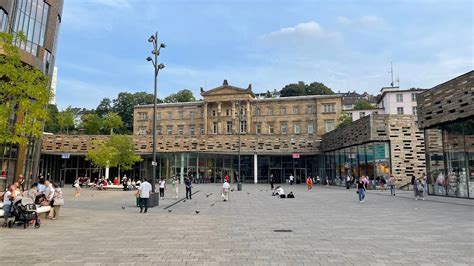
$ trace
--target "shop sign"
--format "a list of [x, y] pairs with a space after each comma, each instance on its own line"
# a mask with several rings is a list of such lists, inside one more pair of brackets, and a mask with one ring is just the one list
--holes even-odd
[[293, 153], [292, 156], [293, 159], [299, 159], [300, 158], [300, 154], [296, 153]]

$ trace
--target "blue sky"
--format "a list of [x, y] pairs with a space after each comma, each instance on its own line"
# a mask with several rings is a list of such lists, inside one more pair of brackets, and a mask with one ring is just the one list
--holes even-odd
[[429, 88], [473, 69], [474, 3], [468, 0], [439, 1], [431, 0], [384, 1], [316, 0], [154, 0], [65, 0], [56, 63], [58, 70], [57, 102], [60, 109], [69, 106], [95, 108], [103, 97], [115, 98], [120, 91], [152, 91], [153, 81], [152, 65], [145, 60], [152, 48], [146, 39], [158, 30], [159, 40], [167, 44], [158, 59], [167, 66], [159, 75], [158, 92], [160, 99], [183, 88], [189, 88], [198, 96], [200, 87], [211, 89], [222, 84], [224, 78], [232, 85], [246, 87], [251, 83], [255, 92], [280, 89], [287, 83], [320, 81], [336, 91], [352, 91], [378, 93], [381, 87], [390, 85], [389, 69], [391, 60], [402, 88], [418, 87]]

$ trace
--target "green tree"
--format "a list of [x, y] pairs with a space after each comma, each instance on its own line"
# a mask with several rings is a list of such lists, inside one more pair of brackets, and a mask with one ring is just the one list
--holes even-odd
[[122, 127], [123, 126], [123, 122], [121, 117], [116, 113], [112, 112], [109, 112], [104, 116], [102, 121], [103, 129], [112, 135], [113, 133], [114, 135], [114, 129], [118, 129]]
[[306, 86], [304, 82], [302, 81], [300, 81], [296, 84], [289, 84], [282, 88], [280, 96], [282, 97], [301, 96], [305, 94], [305, 88]]
[[[121, 117], [124, 124], [124, 131], [121, 133], [132, 133], [133, 129], [133, 111], [135, 106], [139, 105], [152, 104], [153, 102], [153, 95], [145, 92], [130, 93], [126, 92], [122, 92], [118, 94], [118, 98], [113, 100], [113, 104], [112, 111], [116, 113]], [[160, 100], [157, 101], [161, 102]]]
[[65, 130], [68, 135], [69, 132], [69, 128], [73, 128], [75, 124], [74, 123], [75, 121], [74, 116], [74, 112], [71, 107], [69, 107], [64, 110], [58, 113], [57, 118], [57, 124], [58, 122], [60, 132], [64, 133]]
[[91, 135], [95, 135], [100, 134], [101, 130], [103, 127], [102, 119], [96, 114], [94, 113], [88, 113], [83, 115], [82, 114], [80, 128], [82, 129], [84, 134]]
[[60, 128], [60, 127], [58, 123], [58, 116], [59, 112], [57, 106], [53, 104], [49, 104], [47, 107], [48, 116], [45, 122], [45, 126], [44, 131], [47, 132], [55, 133], [59, 132]]
[[119, 151], [114, 147], [113, 147], [107, 142], [103, 142], [99, 140], [94, 140], [92, 146], [95, 148], [88, 150], [86, 156], [86, 160], [93, 162], [91, 163], [100, 168], [113, 167], [117, 166], [117, 160], [116, 162], [117, 155]]
[[346, 126], [347, 125], [351, 123], [352, 123], [352, 117], [347, 114], [346, 112], [342, 112], [339, 118], [338, 119], [338, 123], [337, 128]]
[[103, 98], [97, 107], [96, 110], [97, 115], [98, 115], [101, 117], [103, 117], [110, 112], [111, 112], [112, 108], [112, 101], [108, 98]]
[[188, 102], [192, 102], [196, 101], [196, 100], [192, 92], [188, 89], [183, 89], [174, 94], [172, 94], [166, 97], [163, 101], [166, 103], [171, 103]]
[[14, 37], [18, 42], [23, 42], [27, 39], [21, 33], [14, 36], [10, 34], [0, 32], [0, 49], [3, 53], [0, 57], [0, 138], [2, 142], [24, 144], [28, 142], [29, 138], [40, 138], [43, 131], [43, 122], [47, 119], [48, 113], [47, 106], [52, 94], [48, 86], [48, 78], [40, 71], [28, 65], [22, 63], [19, 49], [13, 43]]
[[362, 99], [357, 102], [354, 107], [354, 110], [368, 110], [376, 108], [367, 101], [368, 100]]
[[335, 93], [329, 88], [322, 83], [318, 82], [313, 82], [305, 86], [305, 95], [331, 95]]

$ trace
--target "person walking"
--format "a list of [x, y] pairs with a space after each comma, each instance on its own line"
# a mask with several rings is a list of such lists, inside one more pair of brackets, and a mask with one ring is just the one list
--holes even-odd
[[270, 182], [271, 188], [273, 191], [274, 187], [274, 177], [272, 173], [270, 176]]
[[307, 187], [309, 192], [311, 190], [313, 185], [313, 181], [311, 176], [309, 176], [306, 181]]
[[74, 197], [76, 197], [80, 196], [80, 192], [81, 190], [79, 178], [76, 178], [75, 182], [74, 180]]
[[11, 210], [11, 206], [15, 198], [15, 194], [16, 194], [15, 190], [16, 190], [15, 186], [12, 184], [8, 186], [8, 190], [4, 193], [3, 197], [3, 201], [4, 221], [3, 227], [7, 227], [8, 223], [8, 219], [10, 216]]
[[165, 189], [166, 187], [166, 183], [164, 179], [161, 179], [160, 183], [159, 181], [159, 185], [160, 197], [163, 198], [164, 198]]
[[362, 178], [358, 178], [360, 179], [357, 182], [357, 192], [359, 197], [359, 201], [360, 203], [364, 203], [365, 202], [365, 198], [366, 184]]
[[53, 220], [57, 220], [59, 216], [59, 211], [61, 206], [64, 205], [64, 200], [62, 191], [58, 184], [54, 184], [53, 186], [55, 187], [54, 192], [53, 203], [53, 207], [50, 211], [48, 217], [48, 218]]
[[395, 186], [396, 180], [394, 176], [392, 174], [389, 180], [389, 184], [390, 188], [391, 196], [395, 196]]
[[289, 179], [290, 185], [293, 185], [294, 181], [294, 176], [291, 174], [290, 173]]
[[184, 183], [185, 183], [186, 191], [186, 199], [192, 199], [192, 181], [188, 178], [190, 177], [186, 177]]
[[173, 187], [173, 190], [175, 194], [175, 199], [178, 199], [179, 195], [179, 182], [176, 176], [174, 176], [173, 179], [172, 183]]
[[349, 175], [346, 177], [346, 189], [349, 189], [350, 187], [351, 179]]
[[224, 202], [229, 200], [230, 185], [228, 181], [226, 179], [223, 184], [223, 189], [222, 193], [223, 199]]
[[420, 197], [423, 199], [421, 200], [425, 200], [424, 194], [424, 190], [425, 190], [424, 186], [422, 182], [422, 180], [418, 179], [420, 180], [415, 181], [415, 200], [418, 200], [419, 196]]
[[148, 202], [150, 194], [150, 191], [152, 191], [152, 187], [150, 183], [146, 180], [148, 179], [144, 179], [140, 184], [140, 186], [138, 190], [139, 200], [140, 213], [142, 213], [144, 208], [144, 213], [147, 213], [148, 207]]
[[385, 192], [386, 190], [386, 186], [385, 188], [386, 181], [385, 177], [381, 176], [380, 179], [380, 184], [381, 190]]
[[424, 187], [424, 196], [427, 196], [428, 192], [427, 176], [426, 173], [424, 173], [422, 179], [422, 183]]

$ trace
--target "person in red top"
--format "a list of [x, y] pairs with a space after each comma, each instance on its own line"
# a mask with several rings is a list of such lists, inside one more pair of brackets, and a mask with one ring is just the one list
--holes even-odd
[[309, 176], [306, 181], [308, 189], [308, 191], [312, 189], [313, 183], [313, 181], [311, 177]]
[[225, 181], [228, 182], [229, 182], [229, 176], [227, 174], [225, 177]]
[[118, 177], [115, 177], [113, 183], [113, 185], [118, 185], [119, 183]]

